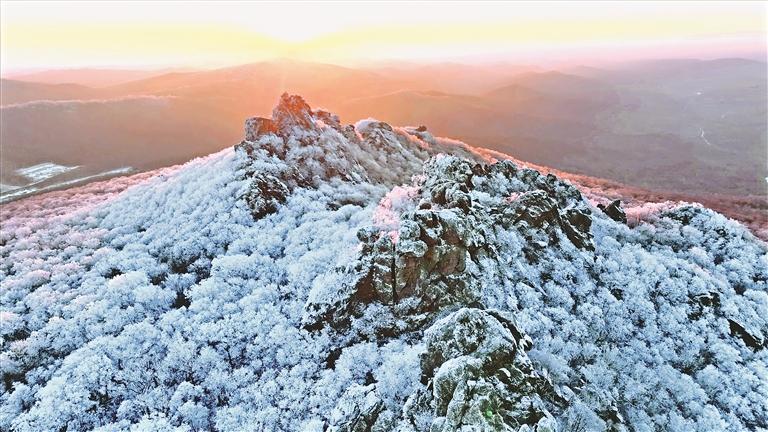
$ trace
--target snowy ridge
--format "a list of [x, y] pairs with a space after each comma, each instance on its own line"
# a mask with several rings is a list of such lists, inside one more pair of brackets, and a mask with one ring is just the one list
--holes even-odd
[[245, 140], [233, 148], [131, 181], [119, 179], [84, 188], [80, 199], [55, 194], [14, 203], [15, 213], [2, 216], [0, 279], [0, 368], [5, 386], [0, 401], [0, 430], [285, 431], [632, 430], [756, 430], [768, 428], [768, 247], [737, 223], [698, 205], [663, 206], [630, 228], [619, 202], [597, 208], [569, 183], [453, 141], [433, 137], [425, 128], [397, 128], [371, 120], [343, 126], [335, 115], [310, 108], [300, 97], [284, 95], [270, 119], [254, 118], [246, 122]]

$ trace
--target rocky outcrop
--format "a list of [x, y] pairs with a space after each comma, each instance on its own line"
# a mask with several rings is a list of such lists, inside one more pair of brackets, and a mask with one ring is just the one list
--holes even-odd
[[[521, 236], [528, 259], [534, 263], [547, 248], [564, 248], [576, 254], [593, 250], [590, 209], [579, 192], [568, 183], [507, 161], [485, 164], [450, 156], [435, 156], [424, 164], [423, 172], [409, 188], [407, 211], [392, 213], [389, 225], [376, 224], [359, 230], [360, 249], [356, 260], [337, 271], [337, 289], [310, 295], [303, 318], [304, 328], [310, 331], [325, 329], [337, 332], [347, 345], [374, 337], [381, 342], [396, 337], [423, 339], [426, 346], [421, 362], [423, 386], [409, 396], [399, 412], [379, 404], [375, 382], [353, 389], [338, 402], [329, 430], [419, 430], [442, 431], [477, 430], [554, 430], [553, 410], [558, 412], [568, 403], [543, 372], [535, 370], [526, 353], [533, 343], [514, 323], [513, 316], [494, 310], [486, 310], [481, 300], [487, 273], [506, 272], [497, 258], [497, 230], [512, 230]], [[388, 124], [368, 124], [363, 139], [375, 146], [387, 144]], [[353, 322], [372, 310], [382, 313], [362, 335], [350, 330]]]
[[303, 130], [310, 130], [314, 128], [314, 114], [309, 106], [301, 96], [284, 93], [281, 97], [280, 101], [272, 113], [272, 119], [280, 132], [285, 133], [291, 131], [295, 128]]
[[[294, 188], [310, 186], [320, 179], [327, 179], [347, 176], [347, 169], [339, 163], [330, 163], [331, 160], [340, 160], [341, 149], [326, 148], [320, 145], [320, 136], [323, 128], [331, 128], [349, 137], [350, 132], [347, 128], [343, 128], [337, 116], [322, 110], [312, 111], [308, 104], [299, 96], [284, 93], [272, 113], [272, 118], [254, 117], [247, 119], [245, 123], [245, 139], [234, 147], [236, 151], [244, 153], [249, 164], [246, 170], [251, 185], [244, 197], [255, 220], [277, 210], [279, 204], [283, 203]], [[305, 163], [318, 168], [319, 172], [312, 173], [302, 168]], [[276, 158], [285, 164], [269, 163], [269, 157]], [[311, 147], [314, 151], [300, 151]]]
[[380, 418], [380, 414], [385, 410], [383, 403], [376, 395], [375, 390], [375, 385], [371, 384], [366, 386], [358, 385], [351, 386], [342, 396], [331, 413], [330, 420], [329, 432], [358, 432], [383, 431], [387, 430], [385, 426], [387, 422]]
[[473, 227], [452, 209], [437, 210], [423, 209], [415, 212], [407, 219], [402, 220], [397, 235], [397, 241], [372, 229], [361, 230], [358, 235], [362, 242], [361, 259], [363, 266], [369, 268], [369, 277], [358, 285], [362, 298], [374, 299], [385, 304], [395, 304], [406, 297], [418, 297], [423, 305], [422, 309], [431, 310], [450, 304], [470, 304], [477, 300], [477, 285], [474, 279], [468, 276], [474, 270], [469, 268], [472, 253], [478, 253], [483, 241], [482, 237], [475, 235]]
[[342, 124], [336, 115], [323, 110], [313, 110], [300, 96], [283, 94], [273, 111], [271, 118], [253, 117], [245, 121], [245, 139], [234, 147], [236, 151], [244, 155], [246, 178], [252, 181], [245, 199], [251, 208], [254, 218], [259, 218], [275, 210], [295, 188], [312, 187], [334, 178], [353, 183], [368, 182], [391, 185], [405, 182], [417, 171], [434, 150], [427, 151], [417, 143], [409, 140], [406, 132], [396, 131], [384, 122], [369, 122], [358, 131], [355, 126]]
[[304, 130], [310, 130], [314, 129], [314, 114], [309, 106], [299, 95], [291, 95], [284, 93], [281, 97], [279, 103], [273, 110], [271, 119], [260, 117], [256, 117], [248, 118], [245, 122], [245, 141], [254, 142], [258, 141], [260, 137], [268, 134], [272, 134], [287, 138], [292, 132]]
[[[559, 208], [556, 200], [542, 190], [524, 193], [515, 200], [510, 207], [503, 209], [504, 222], [519, 226], [521, 231], [532, 232], [543, 232], [553, 236], [558, 230], [566, 235], [569, 240], [576, 246], [583, 249], [594, 250], [590, 235], [591, 219], [589, 212], [584, 208], [571, 208], [564, 210]], [[535, 240], [532, 244], [536, 244]]]
[[760, 329], [754, 328], [742, 320], [732, 319], [728, 319], [729, 326], [731, 334], [732, 335], [741, 339], [747, 347], [755, 351], [767, 348], [768, 346], [768, 340]]
[[526, 353], [531, 346], [531, 340], [518, 329], [510, 315], [500, 311], [462, 308], [439, 320], [422, 333], [426, 349], [421, 356], [422, 381], [424, 385], [409, 396], [399, 412], [388, 409], [376, 395], [376, 383], [352, 386], [343, 395], [332, 412], [329, 431], [419, 431], [423, 430], [449, 432], [470, 430], [507, 431], [556, 431], [556, 423], [550, 410], [559, 410], [566, 402], [557, 392], [549, 379], [534, 368]]
[[544, 430], [553, 429], [555, 422], [548, 410], [560, 400], [548, 379], [535, 371], [525, 352], [531, 345], [530, 339], [520, 332], [510, 316], [499, 311], [471, 309], [464, 308], [457, 311], [434, 324], [425, 334], [427, 349], [422, 358], [422, 371], [432, 390], [433, 421], [430, 430], [436, 431], [481, 430]]
[[258, 219], [277, 210], [278, 206], [284, 202], [290, 192], [289, 187], [281, 180], [269, 174], [255, 173], [252, 177], [252, 183], [245, 196], [245, 200], [249, 207], [254, 218]]
[[252, 142], [258, 140], [262, 136], [268, 134], [277, 134], [279, 130], [274, 122], [270, 119], [259, 117], [253, 117], [245, 120], [245, 140]]
[[350, 282], [344, 294], [327, 303], [316, 301], [307, 304], [304, 324], [315, 329], [321, 322], [341, 324], [361, 304], [376, 302], [391, 306], [404, 313], [436, 312], [452, 305], [479, 305], [483, 276], [480, 262], [494, 263], [496, 227], [516, 229], [526, 241], [526, 257], [535, 262], [543, 250], [567, 241], [580, 250], [593, 250], [590, 213], [580, 194], [572, 186], [529, 169], [520, 170], [509, 161], [486, 165], [448, 156], [440, 156], [426, 162], [423, 175], [417, 183], [418, 192], [413, 199], [414, 210], [398, 215], [398, 226], [394, 229], [373, 226], [359, 230], [360, 250], [359, 257], [352, 269], [340, 270], [350, 273]]

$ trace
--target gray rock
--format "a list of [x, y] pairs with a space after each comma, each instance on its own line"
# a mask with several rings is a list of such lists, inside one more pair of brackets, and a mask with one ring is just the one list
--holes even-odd
[[[346, 301], [335, 301], [337, 306], [348, 312], [359, 309], [355, 302], [377, 302], [397, 308], [402, 313], [435, 312], [454, 305], [477, 305], [481, 295], [481, 260], [495, 255], [493, 226], [515, 227], [527, 241], [526, 253], [530, 260], [537, 260], [541, 251], [559, 242], [561, 237], [581, 249], [593, 250], [590, 213], [577, 190], [551, 176], [543, 176], [534, 170], [518, 169], [511, 161], [488, 165], [478, 164], [459, 158], [447, 156], [434, 158], [425, 164], [423, 181], [419, 185], [419, 209], [401, 214], [396, 242], [387, 233], [370, 226], [357, 232], [362, 246], [354, 272], [365, 276], [355, 276], [355, 288]], [[473, 194], [503, 195], [513, 193], [507, 189], [515, 185], [531, 190], [520, 194], [512, 201], [496, 198], [496, 204], [488, 205], [473, 199]], [[330, 306], [308, 305], [308, 310], [329, 310]], [[382, 126], [369, 126], [364, 131], [373, 135]], [[404, 299], [410, 299], [407, 310], [402, 306]], [[342, 317], [343, 313], [334, 311], [333, 316]]]
[[755, 351], [765, 349], [768, 345], [768, 339], [759, 328], [756, 328], [736, 319], [728, 319], [729, 327], [731, 335], [738, 337], [743, 341], [746, 346]]
[[[520, 231], [527, 233], [531, 235], [536, 231], [548, 233], [552, 239], [557, 231], [563, 232], [572, 243], [579, 248], [590, 250], [594, 250], [590, 230], [592, 221], [588, 211], [584, 208], [573, 207], [566, 210], [561, 209], [556, 199], [552, 198], [548, 193], [542, 190], [524, 193], [511, 203], [509, 208], [501, 210], [503, 217], [501, 221], [505, 226], [514, 225], [518, 226]], [[548, 246], [550, 242], [546, 242], [543, 246]]]

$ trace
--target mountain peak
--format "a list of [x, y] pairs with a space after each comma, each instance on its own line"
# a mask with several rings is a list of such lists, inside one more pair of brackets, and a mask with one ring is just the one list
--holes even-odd
[[283, 93], [280, 98], [278, 105], [274, 109], [272, 115], [272, 120], [277, 124], [279, 129], [283, 129], [294, 126], [305, 128], [310, 128], [313, 124], [313, 113], [310, 107], [300, 95], [290, 95], [287, 93]]
[[[249, 197], [258, 197], [268, 190], [290, 191], [298, 187], [304, 187], [333, 179], [355, 182], [374, 182], [392, 187], [409, 181], [412, 176], [419, 173], [424, 162], [430, 157], [443, 152], [458, 154], [475, 161], [487, 160], [462, 143], [435, 140], [424, 126], [416, 128], [394, 128], [386, 123], [370, 119], [361, 121], [354, 125], [343, 125], [335, 114], [322, 110], [312, 110], [301, 96], [284, 93], [273, 110], [272, 118], [252, 117], [245, 121], [245, 139], [235, 147], [236, 151], [245, 154], [251, 166], [260, 166], [261, 172], [248, 168], [249, 176], [255, 179]], [[252, 207], [254, 214], [263, 215], [265, 210], [259, 205]], [[285, 164], [268, 163], [264, 170], [264, 162], [276, 158]], [[259, 199], [249, 199], [249, 203], [264, 203]], [[382, 166], [381, 161], [387, 161], [390, 166]], [[279, 203], [285, 196], [276, 195]]]
[[340, 127], [339, 117], [322, 110], [313, 111], [301, 96], [284, 93], [280, 97], [278, 103], [273, 110], [271, 118], [257, 117], [248, 118], [245, 122], [245, 141], [257, 141], [262, 135], [271, 134], [287, 137], [297, 128], [301, 130], [316, 130], [315, 122], [319, 120], [330, 126]]

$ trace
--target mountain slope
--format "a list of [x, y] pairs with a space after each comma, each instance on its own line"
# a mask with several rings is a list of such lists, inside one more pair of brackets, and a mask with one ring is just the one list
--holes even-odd
[[54, 84], [31, 82], [20, 81], [2, 78], [0, 81], [0, 90], [2, 95], [0, 102], [2, 106], [17, 104], [38, 100], [58, 100], [87, 99], [98, 97], [100, 91], [88, 87], [76, 84]]
[[[184, 99], [146, 96], [107, 100], [77, 101], [37, 101], [1, 108], [0, 115], [4, 126], [0, 132], [3, 153], [0, 183], [28, 187], [24, 179], [15, 179], [14, 172], [19, 169], [37, 164], [49, 162], [69, 166], [81, 166], [78, 175], [91, 175], [128, 166], [141, 170], [152, 169], [188, 160], [192, 157], [205, 155], [238, 137], [233, 126], [215, 115], [207, 115], [204, 105]], [[196, 128], [195, 124], [206, 124], [205, 128]]]
[[629, 227], [619, 203], [592, 204], [573, 184], [454, 141], [435, 138], [421, 128], [396, 128], [370, 119], [348, 127], [327, 111], [312, 111], [300, 97], [284, 95], [270, 118], [250, 118], [246, 123], [246, 139], [234, 147], [178, 167], [22, 200], [4, 206], [0, 270], [3, 344], [0, 358], [5, 387], [0, 402], [0, 429], [16, 431], [65, 430], [337, 430], [742, 430], [768, 427], [768, 348], [768, 249], [742, 226], [698, 205], [662, 204]]
[[171, 72], [168, 70], [144, 70], [122, 69], [80, 68], [74, 69], [62, 69], [46, 70], [28, 73], [16, 74], [8, 76], [14, 80], [50, 84], [76, 84], [89, 87], [103, 87], [121, 84], [131, 81], [146, 79], [153, 76]]

